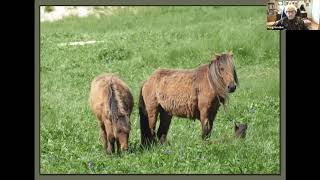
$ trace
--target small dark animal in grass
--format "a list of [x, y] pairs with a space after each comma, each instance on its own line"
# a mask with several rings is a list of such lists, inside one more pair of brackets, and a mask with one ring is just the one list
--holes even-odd
[[246, 134], [247, 126], [247, 124], [240, 124], [234, 123], [235, 125], [235, 130], [234, 128], [235, 132], [235, 137], [240, 138], [245, 138]]
[[133, 98], [131, 93], [127, 85], [118, 77], [112, 74], [103, 74], [98, 76], [93, 80], [91, 84], [90, 99], [89, 99], [92, 111], [95, 115], [98, 120], [101, 129], [100, 134], [105, 148], [107, 153], [110, 154], [115, 152], [115, 142], [117, 145], [117, 152], [120, 152], [122, 150], [128, 150], [128, 144], [129, 134], [131, 129], [130, 118], [133, 106]]
[[155, 138], [156, 134], [155, 129], [158, 114], [160, 113], [160, 124], [157, 132], [157, 136], [161, 143], [165, 143], [172, 116], [194, 119], [198, 119], [201, 121], [202, 131], [202, 138], [207, 139], [210, 135], [213, 123], [221, 101], [224, 105], [228, 97], [228, 93], [235, 92], [238, 81], [232, 53], [224, 53], [215, 56], [211, 62], [191, 70], [158, 69], [144, 82], [140, 91], [139, 109], [141, 134], [141, 142], [143, 145], [155, 142]]

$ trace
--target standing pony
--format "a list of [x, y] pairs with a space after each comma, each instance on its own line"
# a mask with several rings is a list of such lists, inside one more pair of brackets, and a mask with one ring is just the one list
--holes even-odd
[[213, 123], [221, 102], [224, 105], [228, 97], [228, 93], [234, 92], [238, 83], [236, 71], [233, 60], [233, 55], [230, 53], [224, 53], [219, 55], [215, 55], [214, 59], [208, 64], [202, 65], [196, 69], [188, 70], [181, 70], [159, 69], [154, 72], [144, 83], [140, 91], [139, 107], [141, 136], [141, 143], [145, 145], [154, 142], [156, 134], [155, 129], [158, 113], [160, 113], [160, 124], [157, 132], [157, 136], [161, 143], [165, 143], [172, 116], [195, 119], [200, 119], [202, 128], [202, 139], [206, 139], [210, 136]]
[[111, 74], [103, 74], [98, 76], [93, 80], [91, 84], [90, 99], [89, 99], [92, 111], [95, 115], [99, 122], [101, 130], [100, 133], [105, 148], [107, 153], [110, 154], [115, 152], [115, 141], [117, 145], [117, 152], [128, 149], [128, 142], [129, 134], [131, 129], [130, 118], [133, 106], [133, 98], [127, 85], [120, 79], [116, 76]]

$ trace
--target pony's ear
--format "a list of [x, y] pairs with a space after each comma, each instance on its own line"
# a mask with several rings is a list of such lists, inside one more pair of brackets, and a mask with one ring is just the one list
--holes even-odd
[[217, 61], [219, 61], [221, 57], [221, 54], [215, 54], [214, 56], [214, 60]]
[[215, 54], [211, 62], [211, 64], [216, 62], [220, 62], [219, 61], [221, 57], [221, 55], [219, 54]]
[[235, 122], [234, 121], [235, 128], [238, 129], [239, 127], [237, 123]]
[[233, 53], [230, 49], [229, 53], [231, 56], [232, 57], [233, 57]]

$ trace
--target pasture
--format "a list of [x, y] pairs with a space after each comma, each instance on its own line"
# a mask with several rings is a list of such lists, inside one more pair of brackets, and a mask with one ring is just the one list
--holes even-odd
[[[68, 17], [56, 22], [42, 22], [40, 28], [40, 173], [47, 174], [196, 174], [280, 174], [280, 123], [279, 32], [265, 30], [265, 6], [231, 6], [145, 7], [139, 6], [120, 9], [109, 15], [99, 17], [91, 16], [83, 18], [75, 17]], [[140, 137], [138, 104], [140, 87], [150, 74], [158, 68], [191, 69], [210, 62], [214, 54], [229, 51], [233, 52], [240, 85], [230, 97], [227, 114], [220, 108], [214, 123], [212, 135], [207, 141], [202, 141], [200, 122], [182, 118], [173, 117], [167, 138], [170, 143], [154, 146], [147, 150], [140, 148]], [[92, 78], [104, 72], [115, 73], [127, 83], [134, 97], [134, 106], [131, 118], [132, 128], [129, 141], [129, 152], [118, 155], [106, 155], [99, 139], [99, 127], [96, 119], [90, 110], [88, 99]], [[246, 139], [234, 139], [234, 127], [231, 118], [243, 123], [248, 123]], [[78, 45], [60, 45], [64, 42], [98, 41], [92, 44]]]

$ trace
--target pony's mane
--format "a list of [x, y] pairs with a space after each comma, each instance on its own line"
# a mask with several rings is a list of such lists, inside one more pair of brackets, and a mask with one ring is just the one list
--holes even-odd
[[[211, 86], [217, 94], [218, 98], [221, 97], [225, 100], [228, 100], [227, 86], [224, 82], [219, 69], [218, 65], [219, 63], [224, 64], [226, 64], [232, 71], [233, 77], [237, 85], [238, 85], [239, 82], [238, 81], [237, 74], [235, 68], [234, 62], [233, 61], [232, 54], [226, 53], [222, 54], [216, 54], [213, 60], [209, 65], [208, 75], [210, 87]], [[225, 101], [222, 102], [225, 103]]]
[[128, 130], [129, 128], [130, 130], [130, 121], [129, 123], [126, 119], [128, 118], [124, 118], [122, 117], [128, 116], [123, 108], [124, 106], [121, 100], [120, 101], [119, 93], [113, 81], [115, 80], [111, 79], [110, 85], [108, 91], [109, 89], [109, 101], [110, 115], [112, 118], [112, 123], [119, 127], [123, 127]]

